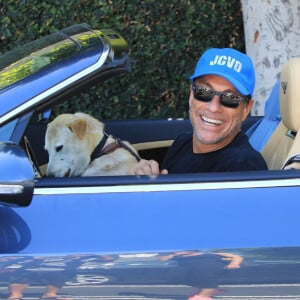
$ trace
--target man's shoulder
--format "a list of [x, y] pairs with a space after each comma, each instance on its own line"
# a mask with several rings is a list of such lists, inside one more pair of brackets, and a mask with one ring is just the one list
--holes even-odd
[[262, 169], [267, 169], [267, 166], [260, 152], [259, 152], [252, 147], [248, 140], [248, 137], [242, 132], [240, 132], [232, 143], [225, 148], [224, 155], [228, 157], [228, 162], [233, 161], [236, 163], [236, 166], [232, 166], [233, 168], [237, 168], [241, 170]]
[[173, 144], [172, 147], [183, 146], [181, 145], [188, 144], [192, 144], [192, 140], [193, 136], [192, 131], [188, 131], [186, 132], [180, 133], [175, 139]]
[[227, 148], [230, 150], [239, 151], [242, 156], [244, 154], [242, 153], [249, 152], [255, 154], [260, 153], [254, 149], [251, 145], [249, 141], [248, 137], [245, 133], [241, 132], [239, 132], [237, 136], [235, 138], [225, 149]]

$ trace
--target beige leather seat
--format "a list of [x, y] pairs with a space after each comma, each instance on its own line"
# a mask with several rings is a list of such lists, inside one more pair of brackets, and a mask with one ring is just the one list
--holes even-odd
[[280, 112], [282, 119], [281, 121], [262, 150], [262, 154], [265, 159], [268, 166], [269, 170], [276, 170], [288, 168], [295, 168], [300, 169], [300, 134], [296, 135], [300, 127], [300, 56], [289, 60], [283, 67], [280, 77]]

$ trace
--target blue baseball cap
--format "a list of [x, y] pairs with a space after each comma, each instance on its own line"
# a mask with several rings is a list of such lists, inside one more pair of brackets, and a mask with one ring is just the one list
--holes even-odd
[[212, 74], [221, 76], [228, 80], [242, 95], [253, 95], [255, 84], [255, 71], [252, 60], [249, 56], [234, 49], [230, 48], [210, 48], [203, 53], [198, 62], [194, 73], [189, 79], [193, 81], [197, 78], [206, 75]]

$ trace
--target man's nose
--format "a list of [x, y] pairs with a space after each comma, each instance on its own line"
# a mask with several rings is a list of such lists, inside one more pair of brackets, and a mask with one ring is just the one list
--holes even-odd
[[212, 99], [208, 104], [210, 110], [213, 111], [217, 111], [221, 109], [222, 107], [222, 105], [220, 101], [220, 96], [218, 95], [214, 95]]

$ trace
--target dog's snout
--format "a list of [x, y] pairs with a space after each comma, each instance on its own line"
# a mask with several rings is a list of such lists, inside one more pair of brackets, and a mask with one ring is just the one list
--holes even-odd
[[71, 169], [67, 169], [69, 170], [65, 173], [64, 177], [70, 177]]
[[71, 177], [71, 169], [68, 169], [67, 171], [63, 173], [64, 172], [62, 172], [47, 170], [46, 175], [48, 177]]
[[46, 176], [49, 177], [55, 177], [55, 174], [51, 173], [53, 172], [47, 171]]

